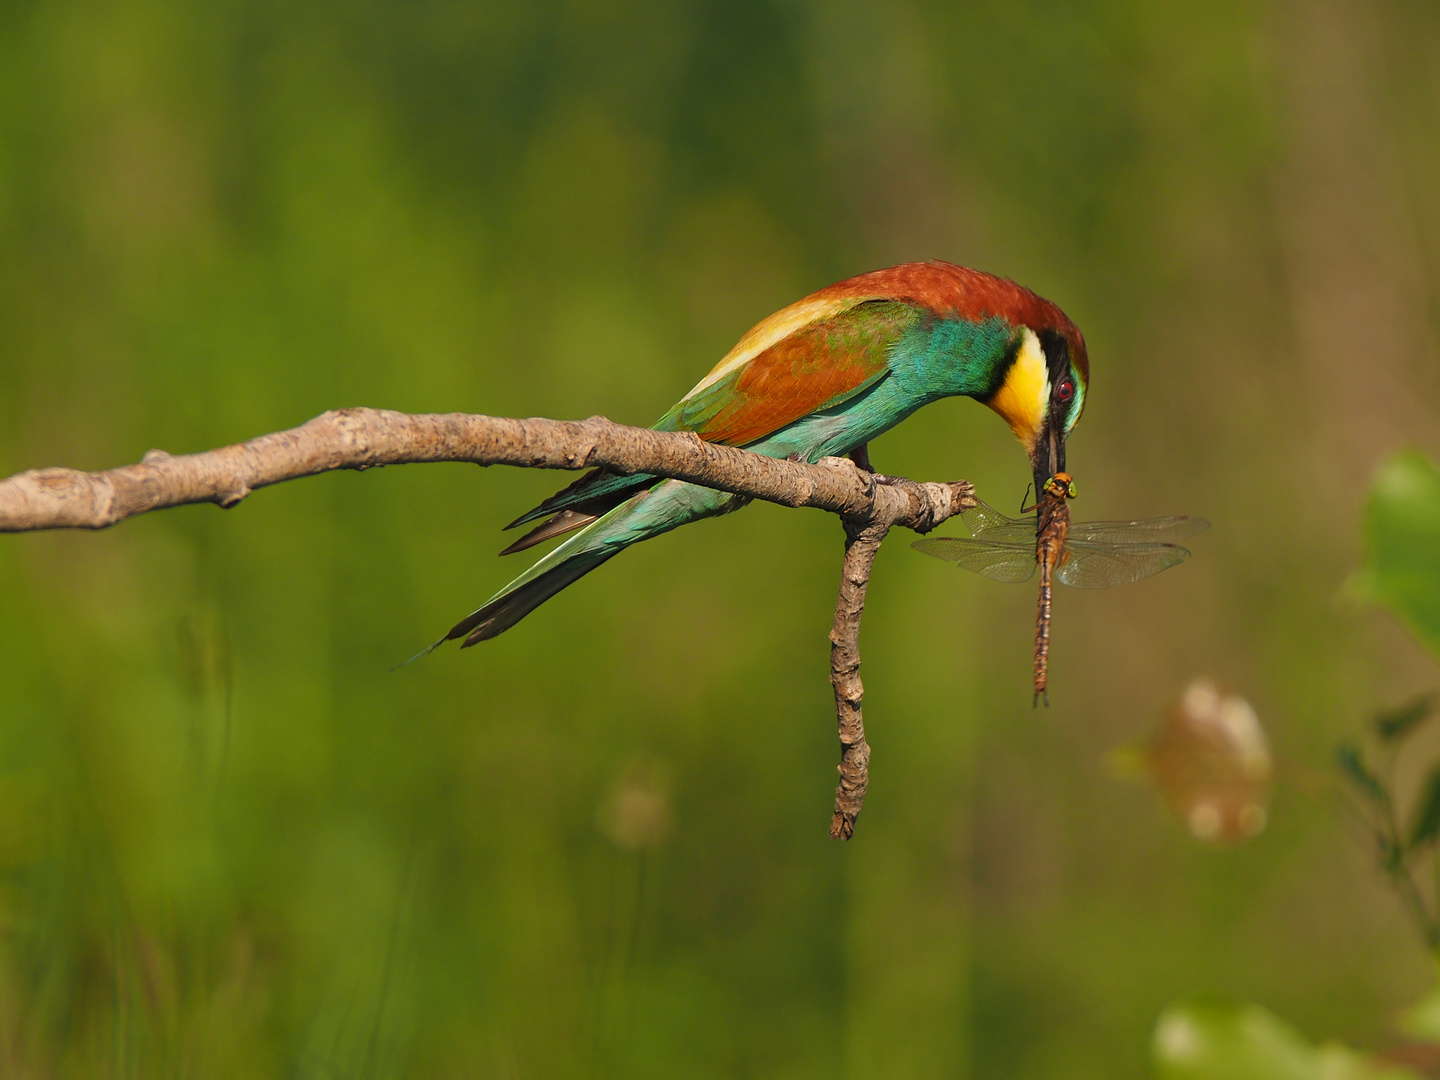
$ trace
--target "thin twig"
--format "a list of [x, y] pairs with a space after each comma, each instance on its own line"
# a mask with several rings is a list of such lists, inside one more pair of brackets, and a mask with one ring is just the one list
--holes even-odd
[[868, 765], [871, 751], [865, 736], [862, 711], [863, 685], [860, 675], [859, 632], [870, 574], [881, 543], [890, 529], [884, 522], [862, 525], [847, 519], [845, 523], [846, 543], [838, 600], [831, 633], [831, 663], [830, 680], [834, 689], [841, 757], [838, 769], [840, 776], [830, 828], [831, 838], [847, 840], [851, 837], [868, 788]]
[[[842, 515], [846, 544], [836, 611], [831, 632], [831, 681], [835, 696], [838, 732], [841, 745], [840, 775], [830, 829], [831, 838], [850, 839], [868, 788], [868, 766], [871, 750], [865, 736], [862, 708], [864, 689], [860, 674], [859, 633], [870, 575], [881, 544], [892, 525], [874, 517]], [[973, 489], [967, 485], [944, 515], [930, 520], [903, 524], [916, 531], [924, 533], [952, 515], [976, 506]], [[924, 486], [904, 478], [878, 477], [880, 487], [906, 492], [913, 503], [925, 503]]]

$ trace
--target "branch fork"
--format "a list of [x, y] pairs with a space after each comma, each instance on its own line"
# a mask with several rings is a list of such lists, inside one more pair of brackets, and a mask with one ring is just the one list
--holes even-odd
[[0, 533], [69, 528], [102, 529], [151, 510], [205, 502], [232, 509], [257, 489], [284, 481], [341, 469], [363, 470], [384, 465], [448, 461], [573, 470], [601, 467], [623, 474], [649, 473], [793, 507], [812, 507], [840, 515], [847, 536], [839, 597], [831, 635], [831, 671], [842, 751], [831, 836], [847, 840], [852, 835], [868, 783], [869, 750], [863, 727], [858, 633], [871, 568], [883, 537], [896, 525], [923, 533], [976, 503], [969, 482], [927, 483], [876, 475], [847, 458], [824, 458], [817, 464], [777, 459], [701, 440], [697, 435], [623, 426], [598, 416], [580, 422], [502, 418], [468, 414], [413, 414], [364, 408], [329, 411], [298, 427], [201, 453], [178, 455], [152, 448], [135, 464], [93, 473], [60, 467], [31, 470], [0, 480]]

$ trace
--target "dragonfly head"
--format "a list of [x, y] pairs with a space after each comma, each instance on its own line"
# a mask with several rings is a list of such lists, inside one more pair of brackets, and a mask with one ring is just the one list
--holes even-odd
[[1073, 479], [1069, 474], [1062, 471], [1051, 476], [1045, 481], [1042, 490], [1057, 497], [1066, 499], [1075, 498], [1078, 493]]

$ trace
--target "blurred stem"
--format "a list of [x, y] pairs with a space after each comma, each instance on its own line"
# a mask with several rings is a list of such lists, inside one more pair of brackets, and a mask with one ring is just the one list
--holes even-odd
[[1440, 952], [1440, 929], [1425, 902], [1422, 894], [1410, 870], [1406, 853], [1392, 849], [1385, 854], [1387, 871], [1410, 910], [1431, 954]]
[[1381, 827], [1378, 838], [1382, 852], [1382, 864], [1409, 910], [1429, 950], [1433, 954], [1440, 953], [1440, 926], [1428, 905], [1411, 869], [1412, 851], [1407, 848], [1395, 810], [1392, 795], [1395, 754], [1392, 750], [1385, 759], [1385, 781], [1381, 803]]
[[[1440, 897], [1440, 851], [1432, 846], [1431, 853], [1432, 875], [1432, 882], [1436, 897]], [[1440, 961], [1440, 941], [1433, 940], [1434, 937], [1440, 937], [1440, 934], [1435, 934], [1429, 942], [1429, 946], [1436, 959]]]

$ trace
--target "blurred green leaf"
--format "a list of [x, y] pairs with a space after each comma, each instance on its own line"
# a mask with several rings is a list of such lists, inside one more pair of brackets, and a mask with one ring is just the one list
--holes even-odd
[[1428, 778], [1414, 816], [1409, 845], [1415, 847], [1433, 840], [1440, 831], [1440, 768], [1436, 768]]
[[1358, 746], [1350, 742], [1340, 743], [1336, 750], [1336, 761], [1345, 776], [1365, 795], [1382, 807], [1388, 804], [1388, 795], [1382, 783], [1365, 765]]
[[1401, 739], [1407, 735], [1434, 712], [1437, 699], [1434, 691], [1419, 696], [1404, 705], [1378, 713], [1374, 722], [1375, 731], [1383, 741], [1389, 742]]
[[1291, 1026], [1256, 1005], [1192, 1004], [1173, 1006], [1162, 1014], [1155, 1031], [1152, 1051], [1157, 1075], [1162, 1080], [1416, 1080], [1416, 1074], [1405, 1069], [1380, 1065], [1350, 1049], [1337, 1044], [1313, 1045]]
[[1428, 1042], [1440, 1044], [1440, 987], [1430, 993], [1413, 1007], [1401, 1014], [1397, 1024], [1398, 1029], [1410, 1037]]
[[1416, 451], [1395, 454], [1382, 465], [1371, 488], [1364, 515], [1365, 563], [1355, 585], [1368, 600], [1385, 605], [1407, 623], [1431, 648], [1440, 651], [1440, 563], [1435, 556], [1440, 550], [1440, 468]]

